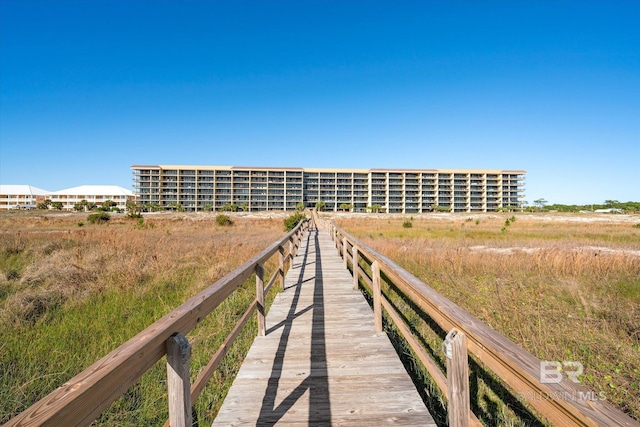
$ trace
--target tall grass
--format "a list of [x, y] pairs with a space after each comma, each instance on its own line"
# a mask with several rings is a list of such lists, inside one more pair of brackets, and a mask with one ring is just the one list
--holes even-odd
[[[200, 216], [189, 219], [158, 217], [140, 222], [113, 216], [109, 224], [76, 226], [83, 215], [7, 215], [0, 216], [0, 422], [4, 423], [66, 381], [204, 288], [256, 254], [282, 235], [281, 220], [261, 220], [237, 219], [232, 227], [222, 227], [216, 224], [214, 216]], [[95, 422], [101, 425], [154, 425], [163, 423], [167, 417], [165, 364], [160, 362], [146, 374], [120, 399]], [[188, 337], [193, 346], [191, 373], [194, 379], [255, 296], [255, 284], [249, 281], [211, 314]], [[203, 424], [210, 424], [255, 334], [256, 326], [250, 323], [194, 406], [196, 415]], [[275, 265], [268, 265], [267, 270], [275, 270]]]
[[636, 419], [640, 419], [640, 232], [629, 223], [604, 223], [572, 222], [534, 218], [492, 215], [470, 219], [453, 214], [448, 220], [420, 216], [413, 221], [413, 228], [402, 228], [402, 219], [341, 218], [339, 222], [347, 231], [394, 260], [439, 292], [458, 304], [542, 360], [572, 360], [581, 362], [586, 369], [580, 381], [596, 392], [603, 392], [607, 400]]

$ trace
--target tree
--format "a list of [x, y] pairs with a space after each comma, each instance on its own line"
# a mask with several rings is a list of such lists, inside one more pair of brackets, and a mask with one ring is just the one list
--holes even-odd
[[45, 200], [37, 205], [37, 208], [42, 210], [46, 210], [50, 208], [52, 201], [49, 199], [45, 199]]
[[298, 223], [306, 218], [305, 214], [301, 212], [296, 212], [296, 213], [284, 219], [284, 225], [285, 231], [290, 231], [294, 229]]
[[205, 205], [204, 204], [203, 210], [206, 211], [211, 211], [213, 210], [213, 206], [209, 204]]
[[103, 211], [104, 210], [111, 210], [112, 208], [117, 206], [117, 203], [111, 200], [107, 199], [102, 204]]
[[377, 204], [375, 204], [368, 207], [369, 210], [374, 213], [378, 213], [380, 211], [381, 205]]
[[617, 207], [618, 204], [620, 204], [620, 202], [616, 200], [605, 200], [605, 205], [609, 208], [613, 208]]
[[535, 200], [534, 199], [534, 203], [540, 210], [544, 209], [545, 205], [548, 203], [546, 199], [542, 198], [539, 199]]
[[229, 211], [236, 212], [238, 209], [238, 205], [236, 204], [228, 203], [224, 205], [218, 210], [223, 211]]
[[127, 217], [130, 218], [142, 218], [142, 213], [141, 215], [142, 207], [134, 202], [128, 202], [126, 203]]
[[62, 210], [63, 208], [63, 203], [58, 201], [54, 202], [52, 202], [51, 205], [52, 208], [58, 210]]
[[185, 208], [179, 203], [173, 202], [169, 204], [168, 205], [168, 206], [170, 209], [175, 211], [176, 210], [180, 212], [184, 212]]
[[344, 211], [348, 211], [352, 209], [352, 205], [347, 203], [344, 203], [340, 204], [340, 209]]
[[323, 211], [326, 206], [326, 202], [322, 201], [317, 201], [316, 204], [316, 210], [319, 211]]
[[74, 205], [74, 210], [78, 211], [79, 212], [88, 210], [87, 209], [87, 200], [84, 199], [79, 202], [75, 204]]
[[304, 202], [301, 201], [296, 204], [296, 211], [303, 211], [305, 209], [305, 205]]

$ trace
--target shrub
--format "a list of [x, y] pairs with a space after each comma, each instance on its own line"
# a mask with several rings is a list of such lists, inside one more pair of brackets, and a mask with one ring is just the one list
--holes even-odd
[[223, 226], [229, 226], [233, 225], [233, 222], [229, 216], [222, 214], [220, 214], [216, 216], [216, 221], [218, 225]]
[[80, 222], [77, 222], [77, 226], [80, 227], [84, 226], [84, 223], [82, 221], [78, 221]]
[[404, 221], [402, 225], [404, 229], [405, 228], [412, 228], [412, 222], [407, 220], [408, 221]]
[[89, 214], [87, 218], [87, 221], [92, 224], [98, 224], [108, 222], [111, 218], [109, 214], [105, 212], [98, 212], [90, 214]]
[[284, 219], [284, 225], [285, 231], [290, 231], [294, 229], [297, 225], [299, 223], [305, 219], [306, 215], [300, 212], [295, 213], [295, 214], [288, 217]]

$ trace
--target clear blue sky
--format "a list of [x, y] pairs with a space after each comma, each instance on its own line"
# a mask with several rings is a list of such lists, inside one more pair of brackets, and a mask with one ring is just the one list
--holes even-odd
[[544, 198], [553, 203], [597, 203], [609, 199], [640, 201], [640, 1], [194, 1], [0, 0], [0, 184], [31, 184], [51, 191], [84, 184], [115, 184], [130, 188], [132, 164], [186, 164], [369, 168], [490, 168], [527, 170], [526, 200]]

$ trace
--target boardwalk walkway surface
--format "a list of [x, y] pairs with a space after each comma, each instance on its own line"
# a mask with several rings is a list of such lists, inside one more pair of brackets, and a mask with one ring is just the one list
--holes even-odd
[[278, 294], [267, 316], [267, 336], [256, 338], [214, 422], [214, 426], [276, 425], [299, 426], [378, 426], [387, 425], [410, 426], [435, 426], [434, 422], [385, 334], [376, 334], [372, 311], [360, 292], [352, 289], [353, 278], [345, 268], [328, 233], [311, 229], [305, 237], [291, 269], [285, 279], [285, 291]]

